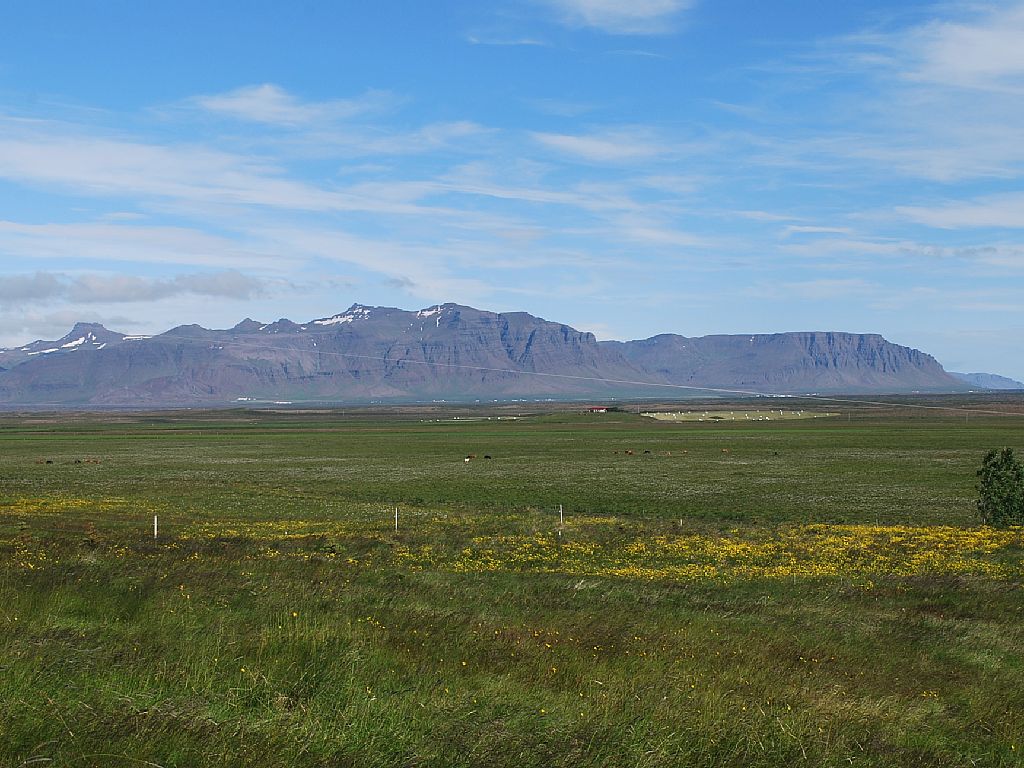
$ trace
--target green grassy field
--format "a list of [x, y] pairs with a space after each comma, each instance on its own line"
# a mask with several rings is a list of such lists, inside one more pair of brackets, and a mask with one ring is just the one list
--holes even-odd
[[1015, 766], [1024, 764], [1024, 532], [980, 529], [974, 507], [976, 470], [989, 447], [1024, 447], [1024, 417], [850, 406], [839, 417], [761, 422], [669, 422], [623, 413], [586, 415], [551, 412], [517, 419], [451, 418], [451, 412], [198, 413], [0, 417], [0, 765], [8, 766], [477, 766]]

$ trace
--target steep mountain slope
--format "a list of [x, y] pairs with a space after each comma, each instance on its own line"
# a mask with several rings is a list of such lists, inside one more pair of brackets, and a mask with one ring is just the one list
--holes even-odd
[[956, 391], [967, 386], [947, 374], [930, 356], [871, 335], [808, 333], [690, 338], [668, 334], [634, 342], [598, 342], [592, 334], [520, 312], [496, 313], [446, 303], [414, 312], [394, 308], [354, 305], [342, 313], [299, 325], [287, 319], [265, 324], [248, 318], [229, 330], [211, 330], [187, 324], [153, 337], [126, 336], [81, 323], [59, 342], [39, 342], [17, 349], [0, 373], [0, 402], [9, 405], [87, 405], [142, 406], [208, 404], [256, 401], [407, 401], [681, 395], [683, 391], [643, 385], [670, 384], [775, 393], [838, 392]]

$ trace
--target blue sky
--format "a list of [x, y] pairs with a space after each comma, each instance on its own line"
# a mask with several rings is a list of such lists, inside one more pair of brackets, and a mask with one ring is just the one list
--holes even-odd
[[227, 328], [243, 318], [306, 320], [339, 312], [354, 302], [417, 309], [448, 300], [498, 311], [524, 310], [611, 338], [814, 330], [872, 331], [935, 355], [948, 369], [1024, 375], [1024, 3], [748, 2], [725, 0], [497, 0], [493, 2], [106, 2], [8, 2], [0, 35], [0, 345], [61, 336], [75, 320], [99, 321], [127, 333], [158, 332], [184, 322]]

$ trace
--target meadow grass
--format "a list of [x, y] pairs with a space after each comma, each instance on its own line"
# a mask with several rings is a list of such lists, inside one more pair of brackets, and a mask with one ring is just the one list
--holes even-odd
[[[974, 470], [991, 446], [1020, 446], [1021, 420], [857, 411], [855, 417], [748, 424], [666, 423], [625, 414], [552, 414], [516, 420], [391, 417], [358, 414], [219, 413], [1, 419], [0, 428], [0, 765], [597, 766], [908, 766], [1017, 766], [1024, 746], [1023, 532], [980, 528], [974, 508]], [[160, 516], [160, 538], [152, 539], [152, 515]]]

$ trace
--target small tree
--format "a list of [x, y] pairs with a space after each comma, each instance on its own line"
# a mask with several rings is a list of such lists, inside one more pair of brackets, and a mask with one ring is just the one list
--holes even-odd
[[997, 527], [1005, 527], [1015, 525], [1024, 525], [1024, 466], [1014, 457], [1013, 448], [1004, 448], [998, 451], [990, 450], [983, 459], [981, 468], [977, 471], [979, 496], [977, 504], [982, 520], [985, 524]]

